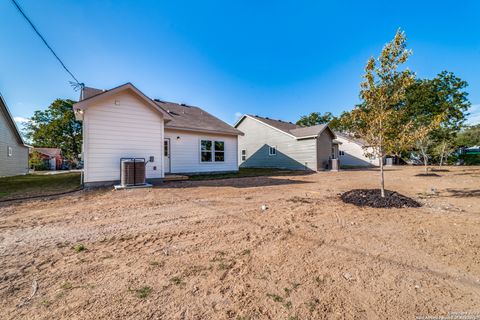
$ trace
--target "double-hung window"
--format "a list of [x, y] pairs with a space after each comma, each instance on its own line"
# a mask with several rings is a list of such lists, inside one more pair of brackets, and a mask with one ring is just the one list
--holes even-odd
[[201, 162], [225, 162], [225, 145], [224, 141], [205, 140], [201, 140], [200, 146], [201, 158], [200, 156]]
[[244, 161], [246, 160], [246, 150], [244, 149], [242, 150], [241, 151], [241, 160]]

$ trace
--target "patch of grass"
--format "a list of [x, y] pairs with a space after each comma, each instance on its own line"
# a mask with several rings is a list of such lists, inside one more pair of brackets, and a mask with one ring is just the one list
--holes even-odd
[[317, 307], [320, 302], [320, 300], [316, 298], [311, 300], [307, 303], [307, 307], [309, 308], [310, 312], [313, 312]]
[[281, 175], [303, 174], [306, 172], [304, 171], [284, 170], [272, 168], [240, 168], [238, 172], [225, 173], [213, 174], [207, 174], [193, 175], [189, 176], [189, 180], [196, 181], [206, 180], [223, 179], [233, 178], [250, 177], [262, 176]]
[[57, 193], [71, 191], [80, 188], [80, 173], [63, 173], [61, 174], [49, 175], [31, 174], [19, 176], [7, 177], [0, 178], [0, 196], [0, 200], [14, 199], [35, 196], [46, 196]]
[[178, 276], [177, 276], [170, 278], [170, 282], [171, 282], [176, 285], [179, 286], [185, 285], [185, 283], [184, 283], [182, 278]]
[[146, 286], [137, 290], [137, 297], [141, 299], [147, 298], [151, 293], [153, 291], [151, 287]]
[[284, 292], [285, 292], [287, 296], [289, 296], [292, 290], [286, 287], [284, 288]]
[[41, 304], [46, 307], [49, 307], [51, 305], [51, 301], [50, 301], [47, 299], [43, 299], [42, 301], [41, 299]]
[[68, 290], [73, 288], [73, 285], [71, 283], [67, 282], [65, 282], [65, 283], [61, 285], [61, 288], [64, 290]]
[[129, 292], [134, 293], [140, 299], [144, 299], [148, 297], [153, 291], [153, 289], [152, 288], [148, 286], [145, 286], [138, 289], [131, 289], [129, 286], [128, 290]]
[[271, 298], [274, 301], [279, 303], [283, 303], [284, 299], [284, 298], [276, 294], [269, 294], [271, 293], [267, 294], [267, 297]]
[[78, 253], [86, 250], [86, 249], [85, 245], [81, 244], [78, 244], [72, 247], [72, 249], [76, 252]]

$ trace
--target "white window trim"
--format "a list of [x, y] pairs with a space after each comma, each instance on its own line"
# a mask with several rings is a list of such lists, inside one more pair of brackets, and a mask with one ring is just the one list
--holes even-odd
[[241, 159], [242, 161], [246, 161], [246, 149], [242, 149], [241, 152]]
[[13, 155], [13, 148], [9, 146], [8, 147], [7, 149], [8, 157], [12, 157]]
[[[225, 149], [226, 144], [224, 140], [214, 139], [208, 138], [202, 139], [204, 138], [200, 138], [199, 143], [199, 159], [201, 164], [206, 164], [221, 163], [225, 163], [226, 150]], [[204, 151], [206, 152], [210, 152], [212, 156], [211, 159], [213, 160], [209, 161], [202, 161], [202, 141], [210, 141], [212, 144], [212, 149], [209, 151]], [[222, 142], [224, 145], [224, 150], [222, 151], [217, 151], [219, 152], [223, 152], [224, 156], [224, 160], [222, 161], [216, 161], [215, 158], [215, 142]]]
[[[277, 154], [277, 147], [275, 146], [269, 146], [269, 156], [276, 156]], [[274, 150], [273, 154], [272, 151], [272, 150]]]

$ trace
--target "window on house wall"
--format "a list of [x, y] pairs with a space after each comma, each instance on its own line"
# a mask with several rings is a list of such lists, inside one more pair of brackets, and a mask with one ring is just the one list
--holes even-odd
[[275, 156], [277, 153], [276, 146], [269, 146], [269, 155], [271, 156]]
[[11, 157], [13, 155], [13, 151], [12, 147], [8, 147], [7, 152], [8, 152], [8, 156]]
[[169, 156], [169, 140], [164, 140], [164, 156], [167, 157]]
[[225, 143], [222, 141], [215, 141], [214, 144], [214, 156], [215, 162], [224, 162], [225, 158]]
[[340, 149], [339, 154], [340, 156], [344, 156], [345, 155], [344, 151], [341, 151]]
[[200, 153], [201, 151], [201, 162], [224, 162], [225, 158], [225, 144], [223, 141], [201, 140]]
[[241, 160], [244, 161], [246, 160], [246, 150], [244, 149], [242, 150], [241, 151]]

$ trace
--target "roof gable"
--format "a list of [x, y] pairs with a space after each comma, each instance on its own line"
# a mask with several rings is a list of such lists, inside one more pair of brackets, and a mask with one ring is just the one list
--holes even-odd
[[80, 120], [80, 111], [86, 109], [89, 105], [93, 103], [99, 99], [108, 97], [113, 96], [121, 92], [128, 90], [132, 91], [136, 95], [143, 101], [157, 111], [163, 115], [165, 122], [172, 120], [172, 118], [168, 112], [158, 106], [153, 100], [149, 98], [132, 84], [130, 83], [124, 84], [109, 90], [102, 90], [86, 87], [82, 90], [84, 99], [74, 104], [73, 107], [76, 117]]
[[247, 117], [258, 121], [268, 126], [286, 134], [296, 139], [303, 139], [314, 138], [321, 134], [326, 128], [330, 131], [333, 137], [336, 135], [329, 129], [328, 125], [324, 124], [306, 127], [301, 127], [289, 122], [262, 117], [250, 115], [243, 115], [237, 122], [234, 126], [238, 127], [243, 120]]
[[17, 139], [19, 143], [25, 146], [26, 146], [25, 143], [11, 114], [2, 95], [0, 93], [0, 111], [4, 114], [7, 121], [10, 125], [10, 127]]

